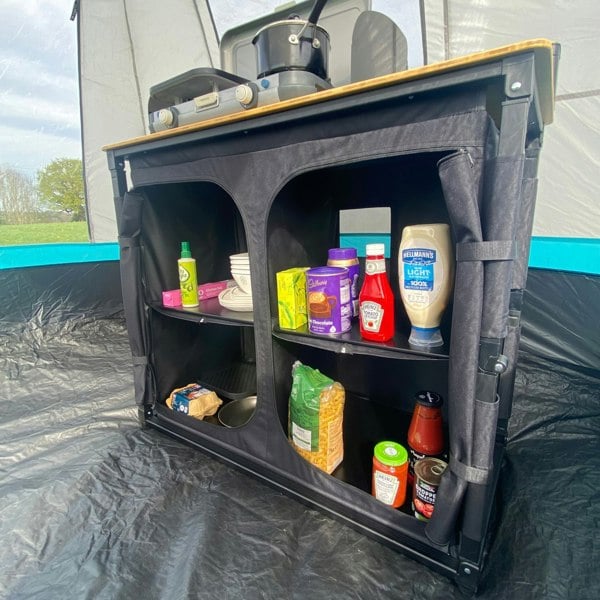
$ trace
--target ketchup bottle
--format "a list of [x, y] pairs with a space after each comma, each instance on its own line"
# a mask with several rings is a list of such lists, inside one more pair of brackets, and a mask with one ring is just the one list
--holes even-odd
[[444, 438], [441, 408], [443, 401], [439, 394], [429, 391], [422, 391], [417, 393], [415, 406], [408, 432], [409, 460], [409, 484], [412, 484], [414, 477], [414, 467], [416, 462], [426, 457], [442, 458], [444, 450]]
[[395, 329], [394, 318], [394, 296], [386, 272], [384, 253], [384, 244], [378, 243], [366, 245], [366, 264], [364, 281], [359, 296], [359, 321], [361, 337], [367, 340], [378, 342], [384, 342], [389, 340], [393, 337]]

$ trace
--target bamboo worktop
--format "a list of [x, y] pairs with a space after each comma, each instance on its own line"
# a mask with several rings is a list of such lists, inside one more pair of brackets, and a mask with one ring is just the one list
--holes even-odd
[[535, 52], [535, 67], [539, 101], [542, 117], [545, 124], [551, 123], [553, 119], [554, 101], [554, 83], [553, 50], [552, 42], [546, 39], [533, 39], [467, 55], [449, 60], [356, 82], [283, 101], [185, 125], [171, 129], [141, 136], [105, 146], [101, 149], [108, 151], [166, 138], [170, 138], [188, 133], [289, 110], [330, 100], [420, 79], [502, 59], [511, 56], [531, 51]]

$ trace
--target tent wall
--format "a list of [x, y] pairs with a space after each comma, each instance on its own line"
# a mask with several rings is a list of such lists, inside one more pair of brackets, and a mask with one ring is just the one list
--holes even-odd
[[105, 154], [101, 149], [103, 145], [146, 133], [148, 93], [151, 86], [195, 67], [218, 65], [218, 43], [207, 2], [203, 0], [171, 0], [167, 3], [159, 0], [81, 0], [79, 11], [79, 58], [83, 148], [88, 214], [91, 242], [115, 241], [117, 237], [112, 187]]
[[600, 70], [597, 64], [597, 52], [600, 45], [600, 11], [595, 0], [578, 0], [571, 2], [552, 0], [525, 0], [516, 4], [489, 0], [421, 0], [424, 19], [424, 48], [427, 63], [433, 63], [527, 39], [543, 37], [562, 44], [554, 122], [544, 135], [544, 159], [540, 164], [539, 186], [533, 232], [534, 236], [558, 236], [572, 238], [600, 238], [600, 204], [596, 201], [600, 194], [600, 153], [598, 117], [600, 113]]

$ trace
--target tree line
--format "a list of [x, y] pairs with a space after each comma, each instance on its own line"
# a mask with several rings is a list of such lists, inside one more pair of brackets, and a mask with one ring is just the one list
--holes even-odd
[[62, 220], [81, 221], [85, 220], [85, 203], [82, 161], [80, 159], [58, 158], [38, 171], [35, 177], [29, 176], [11, 167], [0, 166], [0, 224], [23, 224], [56, 220], [60, 216]]

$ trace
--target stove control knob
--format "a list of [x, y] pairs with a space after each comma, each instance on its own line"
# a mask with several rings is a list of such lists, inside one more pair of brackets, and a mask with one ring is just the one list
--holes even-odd
[[165, 127], [169, 127], [173, 125], [174, 121], [174, 117], [173, 112], [169, 109], [161, 109], [158, 113], [157, 118], [158, 116], [158, 122]]
[[236, 87], [235, 93], [235, 97], [237, 101], [244, 106], [247, 106], [251, 104], [254, 98], [254, 90], [248, 84], [242, 84]]

